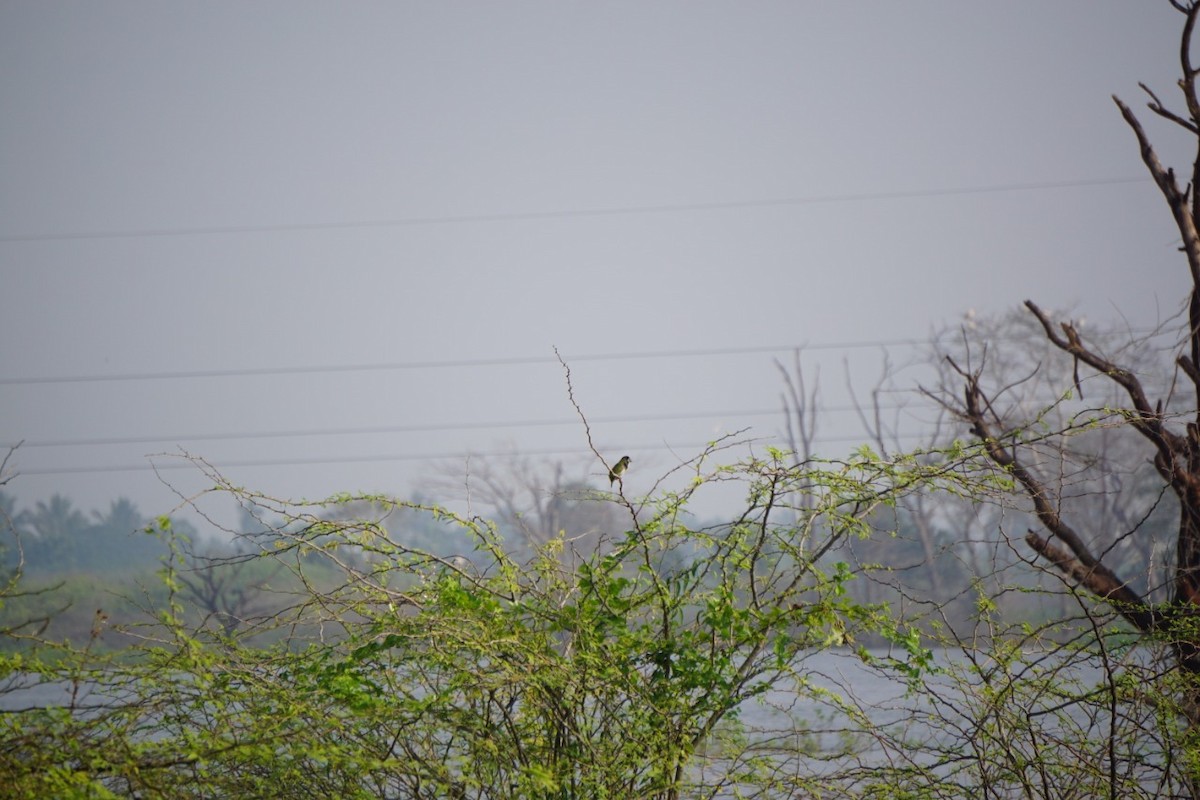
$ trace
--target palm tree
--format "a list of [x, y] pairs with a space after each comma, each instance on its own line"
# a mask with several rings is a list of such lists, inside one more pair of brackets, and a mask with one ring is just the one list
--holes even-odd
[[56, 493], [47, 501], [38, 501], [32, 511], [26, 510], [18, 516], [18, 522], [28, 527], [33, 535], [26, 544], [26, 552], [31, 563], [54, 567], [63, 566], [71, 559], [73, 542], [88, 525], [85, 515], [75, 508], [67, 497]]

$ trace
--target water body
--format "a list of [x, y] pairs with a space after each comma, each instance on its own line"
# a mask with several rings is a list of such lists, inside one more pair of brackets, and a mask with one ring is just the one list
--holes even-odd
[[[906, 675], [885, 651], [872, 652], [869, 664], [850, 651], [822, 651], [804, 660], [793, 684], [779, 686], [740, 707], [737, 722], [723, 726], [711, 746], [698, 754], [693, 775], [711, 782], [734, 773], [752, 757], [767, 758], [777, 771], [806, 779], [901, 767], [951, 780], [961, 772], [965, 790], [970, 790], [981, 769], [963, 767], [966, 760], [998, 745], [1001, 761], [1007, 755], [1034, 763], [1062, 757], [1054, 750], [1056, 741], [1067, 741], [1083, 757], [1104, 758], [1101, 751], [1119, 724], [1135, 727], [1151, 723], [1134, 715], [1118, 720], [1108, 713], [1105, 673], [1098, 665], [1065, 651], [1022, 654], [1011, 670], [996, 670], [994, 662], [975, 664], [960, 651], [936, 652], [932, 670], [918, 676]], [[39, 681], [35, 677], [16, 675], [0, 683], [0, 712], [52, 707], [72, 708], [84, 716], [119, 702], [118, 693], [92, 685]], [[1121, 766], [1136, 785], [1153, 788], [1161, 777], [1161, 755], [1132, 744]], [[1029, 744], [1004, 741], [1006, 723], [1000, 708], [1013, 715], [1014, 732], [1034, 724], [1038, 732]], [[1150, 666], [1146, 657], [1128, 653], [1124, 666], [1140, 670]], [[731, 751], [726, 741], [735, 734], [741, 750]]]

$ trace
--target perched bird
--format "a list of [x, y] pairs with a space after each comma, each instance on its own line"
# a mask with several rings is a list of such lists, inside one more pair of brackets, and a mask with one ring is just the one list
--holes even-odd
[[612, 484], [621, 478], [631, 462], [630, 456], [626, 455], [621, 457], [617, 463], [609, 470], [610, 488]]

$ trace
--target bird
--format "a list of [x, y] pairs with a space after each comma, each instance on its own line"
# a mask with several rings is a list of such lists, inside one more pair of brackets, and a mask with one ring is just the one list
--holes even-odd
[[619, 481], [631, 462], [629, 455], [623, 455], [618, 461], [609, 471], [608, 475], [610, 480], [610, 489], [614, 482]]

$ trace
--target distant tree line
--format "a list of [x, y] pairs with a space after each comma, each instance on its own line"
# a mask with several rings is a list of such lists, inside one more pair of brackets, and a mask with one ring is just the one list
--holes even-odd
[[32, 507], [21, 509], [13, 495], [0, 491], [0, 512], [8, 521], [6, 536], [0, 544], [3, 567], [10, 572], [20, 567], [31, 575], [74, 573], [112, 573], [146, 569], [158, 565], [167, 552], [164, 542], [144, 534], [149, 521], [131, 500], [122, 497], [112, 501], [107, 510], [86, 513], [76, 507], [67, 496], [56, 493], [47, 500], [39, 500]]

